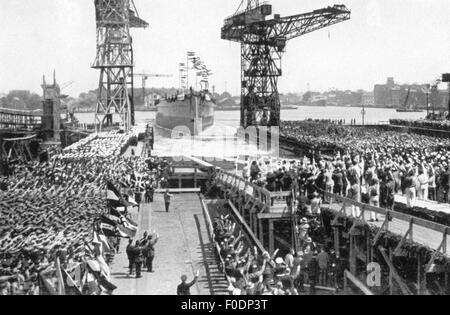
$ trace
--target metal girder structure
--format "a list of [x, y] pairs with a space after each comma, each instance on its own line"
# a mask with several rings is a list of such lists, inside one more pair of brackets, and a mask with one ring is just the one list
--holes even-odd
[[266, 21], [266, 17], [272, 14], [272, 8], [270, 4], [264, 3], [260, 4], [260, 0], [248, 0], [246, 9], [233, 15], [225, 20], [225, 24], [222, 30], [222, 39], [233, 41], [241, 43], [241, 126], [245, 127], [254, 126], [280, 126], [280, 111], [281, 107], [278, 89], [278, 78], [282, 75], [281, 60], [288, 40], [295, 38], [350, 19], [351, 12], [343, 5], [337, 5], [308, 13], [281, 18], [278, 14], [272, 19]]
[[127, 130], [135, 123], [134, 114], [133, 85], [133, 71], [134, 65], [132, 39], [130, 32], [130, 28], [146, 28], [149, 24], [138, 17], [131, 7], [135, 5], [132, 0], [95, 0], [96, 17], [97, 25], [97, 54], [94, 62], [92, 68], [100, 70], [100, 74], [95, 121], [97, 131], [101, 131], [105, 125], [112, 123], [112, 115], [117, 114], [120, 118], [120, 125]]
[[18, 138], [4, 138], [2, 143], [1, 154], [7, 161], [18, 159], [22, 161], [31, 161], [33, 158], [30, 148], [31, 142], [36, 141], [36, 134], [31, 136], [26, 136]]
[[42, 117], [29, 113], [18, 111], [8, 109], [0, 108], [0, 131], [4, 130], [7, 131], [30, 132], [33, 132], [41, 128], [42, 128]]

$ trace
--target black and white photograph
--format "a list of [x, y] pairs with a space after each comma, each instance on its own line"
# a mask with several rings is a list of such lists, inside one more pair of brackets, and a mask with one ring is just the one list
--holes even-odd
[[148, 300], [178, 312], [265, 311], [277, 310], [280, 303], [274, 296], [431, 296], [450, 295], [450, 122], [450, 45], [446, 31], [450, 29], [450, 2], [443, 0], [83, 0], [1, 0], [0, 5], [0, 287], [0, 296], [36, 295], [172, 296], [171, 300]]

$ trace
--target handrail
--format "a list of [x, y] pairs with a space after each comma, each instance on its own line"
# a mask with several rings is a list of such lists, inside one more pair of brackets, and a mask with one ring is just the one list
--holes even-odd
[[257, 238], [253, 232], [239, 212], [235, 206], [231, 201], [228, 201], [228, 205], [229, 204], [238, 220], [245, 229], [247, 233], [247, 235], [251, 237], [253, 242], [260, 251], [262, 253], [266, 252], [266, 251], [259, 239]]
[[39, 113], [36, 113], [32, 111], [22, 110], [13, 109], [7, 108], [2, 108], [4, 107], [0, 108], [0, 113], [5, 114], [17, 115], [22, 116], [34, 117], [38, 117], [43, 116]]
[[387, 216], [394, 219], [398, 219], [407, 222], [411, 222], [411, 224], [426, 228], [441, 233], [446, 233], [450, 236], [450, 230], [447, 226], [437, 223], [416, 217], [402, 213], [382, 208], [376, 207], [353, 200], [337, 195], [326, 192], [322, 192], [326, 198], [330, 198], [331, 202], [335, 201], [338, 203], [343, 203], [347, 205], [359, 207], [363, 212], [368, 211]]
[[[265, 207], [270, 208], [271, 199], [270, 192], [263, 188], [251, 183], [247, 181], [243, 178], [235, 174], [229, 173], [222, 170], [219, 170], [217, 174], [216, 173], [216, 178], [224, 184], [229, 186], [236, 187], [240, 187], [244, 183], [244, 187], [251, 188], [251, 193], [246, 191], [247, 195], [249, 196], [259, 203], [264, 205]], [[234, 183], [240, 183], [237, 185]]]
[[[408, 223], [412, 232], [414, 226], [418, 226], [443, 234], [444, 240], [450, 233], [450, 228], [444, 225], [406, 214], [369, 205], [334, 194], [319, 190], [321, 191], [325, 198], [330, 200], [330, 207], [334, 203], [346, 206], [355, 206], [361, 208], [361, 215], [358, 219], [366, 224], [365, 217], [365, 212], [372, 212], [383, 215], [387, 218], [397, 219]], [[250, 199], [253, 204], [258, 206], [262, 206], [260, 213], [266, 212], [270, 213], [271, 205], [271, 193], [265, 189], [254, 185], [247, 182], [248, 186], [244, 187], [250, 187], [254, 190], [252, 192], [246, 191], [246, 197]], [[246, 181], [242, 177], [219, 170], [216, 179], [224, 185], [227, 190], [233, 185], [233, 179], [237, 180], [241, 183]], [[385, 222], [382, 228], [388, 228], [389, 225]], [[288, 195], [287, 191], [280, 194]], [[339, 212], [345, 211], [345, 209], [341, 209]], [[274, 192], [274, 196], [278, 195]], [[447, 254], [445, 250], [443, 254]]]
[[[329, 199], [333, 202], [346, 204], [346, 205], [359, 207], [363, 212], [367, 211], [372, 212], [407, 222], [412, 222], [412, 224], [432, 230], [441, 233], [446, 233], [450, 236], [450, 230], [447, 226], [427, 220], [402, 213], [378, 207], [373, 206], [337, 195], [323, 191], [322, 193], [326, 199]], [[270, 198], [273, 196], [270, 192], [265, 189], [252, 184], [248, 185], [268, 199], [266, 200], [262, 201], [261, 197], [256, 198], [270, 208]], [[219, 169], [218, 176], [228, 176], [234, 179], [238, 179], [243, 182], [246, 180], [237, 175], [231, 174]], [[273, 193], [274, 196], [282, 195], [282, 196], [290, 194], [290, 192], [282, 192], [280, 193]], [[231, 185], [231, 183], [223, 180], [224, 183]], [[252, 197], [255, 197], [253, 193]]]
[[[200, 195], [199, 197], [201, 202], [202, 208], [203, 213], [206, 218], [207, 231], [209, 232], [210, 241], [213, 243], [217, 253], [218, 259], [220, 260], [222, 272], [229, 285], [232, 285], [230, 279], [227, 275], [225, 269], [225, 262], [221, 255], [220, 254], [220, 248], [216, 241], [215, 240], [216, 236], [214, 230], [213, 224], [207, 207], [203, 198], [204, 197]], [[231, 291], [228, 295], [232, 295]]]
[[359, 289], [366, 295], [369, 296], [373, 296], [374, 294], [371, 290], [367, 288], [364, 284], [351, 273], [347, 270], [345, 270], [344, 273], [344, 290], [346, 290], [348, 286], [347, 281], [348, 280], [349, 280]]

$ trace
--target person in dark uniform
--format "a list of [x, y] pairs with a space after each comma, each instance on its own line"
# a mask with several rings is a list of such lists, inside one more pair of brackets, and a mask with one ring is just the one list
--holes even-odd
[[129, 261], [129, 274], [131, 275], [133, 274], [134, 264], [135, 264], [134, 259], [134, 249], [135, 249], [133, 245], [133, 240], [131, 239], [130, 238], [129, 243], [126, 249], [126, 253]]
[[169, 189], [167, 189], [164, 195], [165, 209], [167, 213], [169, 212], [170, 208], [171, 200], [173, 196], [172, 194], [171, 196]]
[[395, 181], [393, 176], [392, 173], [389, 172], [387, 176], [386, 191], [386, 208], [393, 211], [394, 210], [395, 200], [396, 189], [395, 188]]
[[154, 235], [152, 235], [148, 236], [148, 241], [145, 252], [145, 255], [147, 271], [153, 273], [153, 261], [155, 257], [155, 250], [154, 246], [155, 246], [159, 238], [158, 234]]
[[308, 265], [309, 278], [310, 288], [310, 295], [316, 295], [316, 287], [319, 275], [319, 266], [317, 258], [317, 253], [315, 252], [311, 260]]
[[140, 245], [139, 241], [136, 241], [136, 243], [134, 251], [134, 260], [136, 271], [136, 278], [140, 278], [142, 277], [141, 273], [142, 267], [144, 260], [143, 249]]
[[199, 271], [197, 271], [195, 277], [193, 281], [189, 283], [185, 283], [187, 282], [187, 276], [185, 275], [184, 274], [181, 278], [182, 283], [177, 287], [177, 295], [191, 295], [190, 290], [191, 287], [197, 283], [199, 276]]
[[154, 188], [152, 183], [150, 182], [146, 184], [145, 201], [147, 203], [152, 203], [154, 198]]

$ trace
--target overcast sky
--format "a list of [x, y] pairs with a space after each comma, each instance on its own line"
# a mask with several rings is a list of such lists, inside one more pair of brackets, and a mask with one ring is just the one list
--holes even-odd
[[[324, 91], [330, 88], [372, 90], [374, 83], [384, 83], [387, 76], [394, 76], [397, 81], [403, 83], [428, 83], [444, 72], [450, 71], [450, 42], [446, 31], [450, 29], [450, 8], [448, 0], [335, 0], [271, 0], [275, 12], [285, 16], [309, 11], [337, 3], [345, 3], [352, 11], [352, 20], [290, 41], [283, 62], [283, 75], [279, 84], [281, 92], [303, 92], [310, 82], [311, 89]], [[98, 83], [98, 71], [89, 68], [95, 57], [96, 38], [94, 0], [0, 0], [0, 11], [1, 46], [0, 55], [0, 92], [6, 92], [12, 89], [28, 89], [40, 93], [40, 84], [44, 73], [50, 76], [55, 67], [60, 84], [75, 80], [73, 85], [63, 92], [76, 96], [81, 92], [96, 88]], [[178, 63], [185, 59], [186, 50], [196, 51], [214, 72], [212, 79], [217, 91], [224, 91], [226, 82], [232, 95], [238, 92], [240, 77], [240, 44], [220, 40], [220, 30], [224, 18], [236, 10], [242, 0], [135, 0], [140, 16], [149, 22], [150, 26], [147, 30], [133, 30], [134, 40], [136, 71], [145, 70], [153, 73], [174, 74], [174, 79], [150, 80], [149, 86], [178, 86]]]

